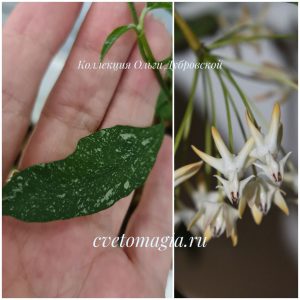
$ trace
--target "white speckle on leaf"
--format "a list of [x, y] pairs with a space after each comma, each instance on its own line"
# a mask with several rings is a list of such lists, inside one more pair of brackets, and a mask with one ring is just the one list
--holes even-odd
[[16, 193], [21, 192], [22, 192], [22, 188], [18, 187], [13, 188], [12, 190], [14, 194], [14, 197]]
[[110, 189], [101, 200], [101, 202], [107, 201], [112, 195], [113, 193], [113, 189]]
[[125, 140], [126, 140], [130, 138], [136, 138], [136, 135], [128, 133], [124, 133], [126, 134], [120, 134], [121, 137]]
[[128, 189], [130, 185], [129, 181], [126, 181], [124, 185], [124, 188], [127, 189]]
[[57, 195], [58, 198], [64, 198], [66, 194], [64, 193], [62, 194]]
[[150, 143], [151, 139], [152, 138], [148, 138], [142, 141], [142, 145], [144, 146]]
[[108, 202], [107, 205], [109, 206], [113, 204], [114, 202], [114, 200], [112, 200]]

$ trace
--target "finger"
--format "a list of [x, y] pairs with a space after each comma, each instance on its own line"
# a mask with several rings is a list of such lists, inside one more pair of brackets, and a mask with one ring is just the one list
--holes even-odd
[[67, 36], [79, 12], [81, 4], [77, 3], [68, 4], [58, 3], [20, 3], [14, 10], [4, 26], [3, 33], [3, 121], [3, 179], [4, 181], [20, 150], [21, 144], [27, 131], [30, 120], [31, 113], [38, 88], [43, 75], [50, 61]]
[[[133, 67], [134, 63], [142, 60], [138, 47], [136, 46], [129, 60], [131, 67], [123, 73], [121, 81], [118, 87], [114, 98], [110, 106], [102, 126], [104, 128], [111, 127], [117, 125], [127, 125], [141, 127], [149, 126], [152, 124], [157, 98], [159, 94], [160, 87], [154, 74], [153, 70], [149, 69], [140, 70]], [[146, 19], [145, 28], [146, 35], [154, 55], [157, 60], [162, 60], [171, 54], [171, 39], [163, 24], [157, 21], [152, 16]], [[117, 233], [121, 227], [123, 219], [130, 204], [132, 195], [119, 201], [113, 206], [102, 214], [109, 214], [114, 221], [115, 226], [113, 231]]]
[[[135, 237], [156, 237], [160, 238], [172, 235], [172, 141], [170, 137], [165, 137], [155, 165], [146, 183], [141, 200], [136, 210], [130, 220], [126, 230], [126, 237], [132, 236]], [[165, 248], [165, 251], [160, 251], [156, 248], [146, 247], [133, 247], [131, 248], [124, 248], [127, 254], [137, 267], [147, 272], [157, 279], [162, 284], [166, 283], [168, 271], [171, 265], [171, 259], [172, 247]], [[170, 239], [166, 242], [166, 246], [169, 245]]]
[[[137, 126], [146, 126], [151, 125], [153, 119], [155, 107], [160, 88], [160, 87], [152, 69], [139, 69], [134, 67], [135, 62], [143, 62], [138, 46], [136, 46], [129, 60], [131, 67], [123, 73], [122, 78], [104, 121], [101, 127], [110, 127], [117, 124]], [[171, 38], [164, 25], [150, 16], [146, 19], [145, 26], [145, 33], [156, 60], [161, 60], [169, 56], [171, 52]]]
[[[89, 70], [77, 68], [81, 62], [97, 62], [100, 49], [109, 33], [115, 28], [132, 22], [129, 9], [126, 3], [94, 3], [91, 7], [83, 24], [61, 75], [47, 101], [35, 130], [28, 144], [21, 163], [22, 168], [37, 163], [60, 159], [65, 157], [73, 151], [79, 139], [89, 134], [98, 128], [119, 81], [122, 70], [115, 71], [111, 69]], [[126, 62], [135, 43], [135, 36], [134, 32], [128, 32], [117, 41], [109, 51], [105, 60], [107, 62]]]

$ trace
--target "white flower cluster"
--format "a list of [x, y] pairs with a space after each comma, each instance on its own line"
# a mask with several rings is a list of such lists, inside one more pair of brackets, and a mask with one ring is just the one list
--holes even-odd
[[[194, 233], [199, 231], [205, 235], [207, 239], [214, 237], [218, 237], [226, 231], [227, 237], [231, 237], [234, 245], [237, 245], [237, 237], [236, 222], [239, 217], [241, 218], [247, 205], [250, 207], [252, 214], [256, 223], [260, 224], [262, 217], [268, 213], [272, 203], [278, 206], [287, 216], [289, 212], [285, 201], [282, 195], [283, 191], [280, 189], [284, 176], [284, 167], [291, 152], [287, 154], [281, 159], [279, 157], [282, 134], [282, 125], [280, 121], [280, 106], [276, 103], [273, 109], [271, 121], [267, 135], [263, 135], [257, 127], [256, 127], [247, 113], [246, 117], [251, 136], [237, 155], [232, 154], [228, 149], [216, 128], [212, 127], [212, 136], [221, 157], [216, 158], [209, 155], [192, 146], [196, 154], [205, 162], [217, 170], [223, 176], [215, 175], [220, 183], [217, 187], [219, 188], [220, 192], [210, 192], [204, 191], [203, 187], [191, 191], [191, 196], [198, 210], [189, 227], [194, 227]], [[181, 168], [180, 176], [185, 180], [196, 173], [195, 165], [193, 164]], [[244, 179], [245, 171], [251, 166], [256, 166], [260, 171], [258, 174], [249, 176]], [[225, 203], [225, 196], [227, 196], [231, 204]], [[198, 169], [202, 165], [197, 165]]]

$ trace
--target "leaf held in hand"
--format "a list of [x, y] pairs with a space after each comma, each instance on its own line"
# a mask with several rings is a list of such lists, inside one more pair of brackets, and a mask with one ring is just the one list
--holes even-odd
[[119, 38], [125, 33], [130, 30], [135, 28], [136, 27], [134, 24], [130, 24], [128, 25], [122, 26], [115, 29], [109, 34], [104, 43], [101, 51], [100, 58], [100, 62], [102, 61], [109, 50], [116, 41]]
[[33, 222], [43, 222], [66, 219], [93, 214], [112, 206], [115, 202], [128, 195], [135, 189], [144, 183], [155, 162], [164, 134], [163, 126], [161, 124], [146, 128], [140, 128], [125, 126], [117, 126], [96, 132], [80, 140], [74, 153], [63, 160], [32, 166], [16, 174], [3, 188], [3, 215], [8, 215], [24, 221]]

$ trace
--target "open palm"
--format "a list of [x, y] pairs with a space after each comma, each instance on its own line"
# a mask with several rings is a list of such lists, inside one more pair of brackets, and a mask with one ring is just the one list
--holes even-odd
[[[105, 211], [89, 216], [69, 220], [46, 223], [25, 223], [9, 217], [3, 217], [3, 297], [163, 297], [168, 270], [171, 262], [171, 249], [161, 252], [154, 248], [93, 248], [94, 237], [112, 237], [117, 236], [131, 200], [132, 195], [121, 200]], [[80, 30], [64, 68], [49, 97], [33, 133], [22, 154], [20, 169], [39, 163], [61, 159], [73, 152], [79, 139], [99, 129], [116, 125], [149, 126], [152, 121], [159, 87], [151, 70], [78, 70], [79, 61], [97, 62], [100, 48], [106, 37], [114, 28], [132, 22], [126, 3], [98, 3], [92, 5]], [[51, 60], [68, 35], [80, 10], [80, 3], [22, 3], [17, 6], [3, 28], [3, 179], [5, 179], [21, 149], [30, 121], [32, 109], [41, 79]], [[163, 236], [171, 234], [172, 196], [172, 175], [171, 140], [165, 138], [156, 163], [146, 183], [140, 203], [130, 219], [126, 229], [126, 236]], [[170, 51], [170, 38], [162, 25], [149, 16], [145, 26], [148, 40], [158, 60], [167, 57]], [[141, 60], [134, 33], [128, 33], [117, 41], [105, 59], [114, 62], [133, 62]], [[142, 3], [136, 6], [141, 9]]]

